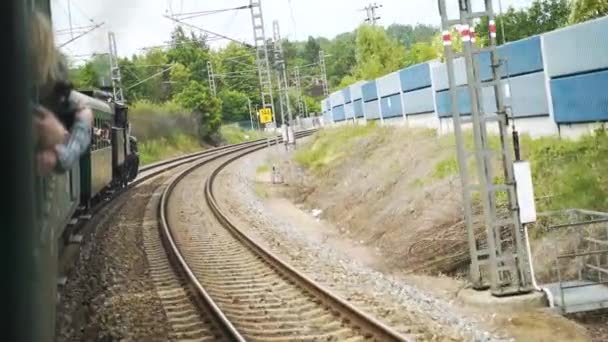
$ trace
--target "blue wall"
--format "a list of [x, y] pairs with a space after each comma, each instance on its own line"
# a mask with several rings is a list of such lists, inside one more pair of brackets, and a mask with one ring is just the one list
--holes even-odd
[[368, 120], [375, 120], [380, 119], [380, 112], [379, 107], [378, 100], [374, 100], [369, 102], [364, 103], [365, 111], [365, 118]]
[[[506, 44], [497, 48], [499, 58], [507, 60], [506, 64], [501, 67], [501, 77], [505, 77], [509, 75], [512, 77], [525, 74], [536, 72], [543, 70], [543, 60], [541, 46], [540, 36], [535, 36], [526, 39]], [[490, 57], [490, 53], [484, 53], [479, 55], [480, 74], [481, 80], [486, 81], [492, 79], [492, 74]]]
[[[437, 108], [438, 112], [438, 116], [443, 118], [452, 116], [451, 109], [451, 100], [449, 90], [445, 90], [437, 93], [436, 98]], [[459, 112], [466, 115], [471, 113], [471, 104], [470, 99], [467, 88], [459, 88], [457, 94], [458, 98], [458, 102]]]
[[333, 120], [336, 122], [344, 121], [345, 119], [345, 110], [344, 105], [340, 105], [335, 107], [332, 109], [333, 116]]
[[599, 121], [604, 121], [608, 120], [608, 70], [606, 71], [551, 80], [551, 90], [554, 108], [555, 121], [558, 123], [577, 123]]
[[429, 63], [423, 63], [406, 68], [399, 71], [400, 78], [402, 91], [405, 92], [411, 91], [423, 88], [430, 87], [432, 83], [431, 82], [430, 68]]
[[381, 103], [382, 117], [385, 118], [389, 118], [394, 117], [403, 116], [401, 103], [402, 104], [401, 98], [401, 94], [396, 94], [391, 96], [385, 97], [381, 99]]
[[346, 88], [342, 90], [344, 98], [344, 103], [348, 103], [352, 102], [351, 93], [351, 91], [349, 87]]
[[362, 94], [364, 102], [368, 102], [372, 100], [374, 100], [378, 98], [377, 91], [376, 81], [370, 81], [362, 86]]
[[358, 99], [353, 102], [354, 113], [356, 118], [364, 118], [363, 103], [362, 99]]
[[[500, 68], [502, 77], [510, 76], [511, 96], [506, 102], [516, 117], [547, 116], [553, 112], [555, 122], [562, 124], [608, 121], [608, 16], [500, 46], [496, 49], [499, 57], [507, 62]], [[358, 119], [364, 116], [370, 120], [379, 119], [381, 112], [387, 118], [401, 115], [433, 112], [436, 107], [439, 118], [451, 117], [450, 100], [446, 78], [445, 65], [432, 62], [415, 65], [398, 71], [398, 79], [390, 78], [391, 82], [382, 77], [384, 83], [390, 84], [391, 92], [383, 91], [384, 98], [378, 99], [379, 84], [373, 79], [361, 86], [362, 100], [353, 99], [350, 88], [343, 89], [341, 94], [347, 103], [353, 100], [353, 112]], [[488, 80], [492, 78], [489, 53], [483, 53], [478, 56], [481, 80]], [[483, 109], [487, 112], [495, 111], [494, 89], [484, 88], [482, 92]], [[460, 114], [470, 114], [470, 103], [467, 88], [458, 88]], [[466, 84], [463, 59], [456, 59], [455, 64], [455, 73], [458, 85]], [[328, 104], [326, 108], [334, 108], [334, 119], [344, 120], [344, 108], [342, 103]], [[401, 93], [392, 95], [393, 88], [400, 88]]]

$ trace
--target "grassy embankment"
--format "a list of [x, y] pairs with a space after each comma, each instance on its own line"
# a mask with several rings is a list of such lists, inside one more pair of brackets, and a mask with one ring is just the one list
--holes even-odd
[[[198, 125], [196, 117], [174, 103], [154, 104], [142, 101], [131, 106], [129, 113], [134, 135], [138, 138], [140, 155], [142, 165], [198, 151], [206, 148], [199, 138], [197, 129]], [[219, 140], [229, 144], [237, 143], [262, 138], [262, 133], [245, 131], [234, 124], [220, 127]]]
[[[533, 139], [527, 136], [521, 137], [522, 158], [531, 162], [536, 197], [543, 200], [538, 201], [538, 210], [542, 211], [579, 208], [608, 211], [608, 134], [603, 130], [599, 130], [593, 135], [587, 135], [578, 140], [569, 140], [552, 137]], [[389, 134], [393, 128], [380, 127], [373, 125], [325, 129], [318, 133], [312, 142], [298, 150], [294, 159], [300, 164], [314, 172], [320, 172], [356, 152], [349, 148], [356, 138], [372, 134]], [[437, 163], [431, 174], [424, 178], [410, 180], [414, 186], [445, 178], [458, 173], [458, 163], [455, 155]], [[439, 138], [437, 143], [442, 146], [453, 146], [453, 137], [448, 136]], [[491, 137], [491, 144], [498, 147], [498, 137]], [[472, 147], [472, 139], [469, 134], [467, 146]], [[380, 133], [379, 129], [387, 132]]]

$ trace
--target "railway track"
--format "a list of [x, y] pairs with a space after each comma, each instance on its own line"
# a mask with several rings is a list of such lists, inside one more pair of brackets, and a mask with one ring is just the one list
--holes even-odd
[[[362, 341], [366, 340], [389, 341], [407, 341], [413, 339], [409, 336], [404, 336], [355, 308], [280, 260], [238, 229], [222, 211], [215, 201], [213, 182], [218, 173], [229, 163], [250, 153], [265, 148], [264, 144], [259, 143], [240, 147], [235, 150], [218, 154], [190, 167], [173, 178], [164, 189], [160, 199], [159, 212], [162, 242], [176, 271], [188, 285], [188, 290], [202, 309], [203, 315], [215, 327], [214, 334], [228, 340], [277, 341], [311, 340], [318, 341]], [[167, 270], [167, 266], [163, 265], [161, 270]]]

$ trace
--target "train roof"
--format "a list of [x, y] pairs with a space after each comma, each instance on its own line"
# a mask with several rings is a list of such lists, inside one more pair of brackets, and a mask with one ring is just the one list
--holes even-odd
[[110, 103], [99, 100], [81, 92], [76, 91], [72, 91], [71, 96], [70, 94], [72, 100], [81, 102], [92, 109], [106, 113], [111, 115], [115, 115]]

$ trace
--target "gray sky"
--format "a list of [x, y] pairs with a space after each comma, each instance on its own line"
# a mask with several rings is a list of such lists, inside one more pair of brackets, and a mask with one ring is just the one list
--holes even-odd
[[[69, 28], [68, 7], [71, 11], [72, 27], [89, 25], [91, 19], [98, 23], [105, 22], [104, 26], [66, 46], [64, 51], [71, 55], [77, 55], [108, 51], [107, 31], [114, 31], [116, 35], [119, 55], [124, 56], [142, 52], [141, 47], [159, 45], [169, 40], [174, 23], [162, 16], [171, 11], [175, 13], [210, 10], [235, 7], [248, 4], [248, 0], [225, 0], [221, 1], [186, 0], [52, 0], [54, 25], [56, 30]], [[368, 4], [370, 0], [262, 0], [267, 38], [272, 36], [272, 20], [279, 20], [282, 36], [292, 39], [302, 40], [310, 36], [324, 36], [330, 38], [340, 33], [354, 30], [365, 18], [364, 6]], [[380, 23], [385, 26], [396, 23], [413, 25], [419, 23], [439, 25], [439, 19], [436, 0], [382, 0], [376, 2], [384, 6], [378, 11], [381, 18]], [[252, 30], [249, 10], [241, 10], [201, 17], [187, 21], [193, 24], [243, 41], [252, 42]], [[519, 7], [527, 4], [532, 0], [502, 0], [503, 7], [510, 5]], [[69, 35], [62, 35], [57, 37], [60, 44], [69, 39]], [[447, 0], [455, 11], [458, 0]], [[226, 40], [211, 43], [216, 47], [226, 44]], [[473, 0], [474, 6], [483, 4], [481, 0]], [[494, 1], [498, 12], [498, 0]]]

